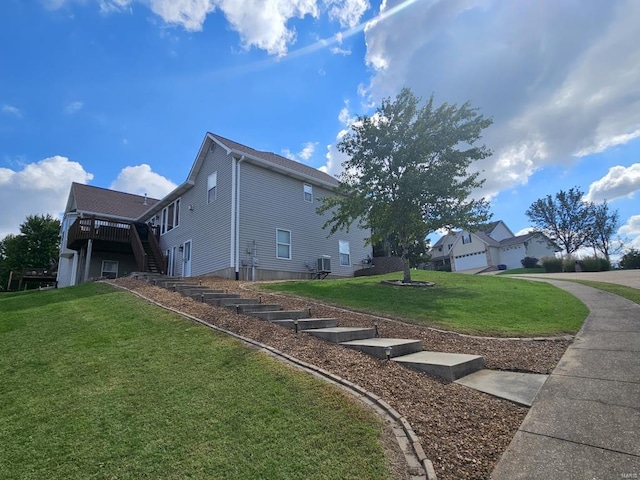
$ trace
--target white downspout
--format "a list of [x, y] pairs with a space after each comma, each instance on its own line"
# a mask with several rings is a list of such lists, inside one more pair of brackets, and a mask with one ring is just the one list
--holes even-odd
[[239, 236], [240, 222], [240, 212], [241, 174], [241, 162], [245, 160], [245, 156], [243, 154], [237, 161], [237, 170], [236, 179], [237, 185], [236, 192], [236, 196], [235, 215], [236, 213], [235, 224], [235, 279], [239, 281], [240, 263], [240, 240]]
[[231, 219], [230, 223], [231, 227], [230, 244], [230, 262], [229, 267], [234, 269], [235, 265], [235, 254], [236, 224], [236, 163], [237, 159], [231, 155], [232, 163], [231, 201]]

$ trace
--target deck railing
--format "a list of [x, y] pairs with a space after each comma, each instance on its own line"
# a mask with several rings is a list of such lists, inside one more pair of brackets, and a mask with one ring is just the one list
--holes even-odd
[[131, 239], [131, 224], [95, 218], [82, 218], [76, 219], [69, 229], [67, 242], [68, 248], [72, 248], [73, 244], [78, 241], [90, 240], [103, 240], [113, 242], [130, 243]]

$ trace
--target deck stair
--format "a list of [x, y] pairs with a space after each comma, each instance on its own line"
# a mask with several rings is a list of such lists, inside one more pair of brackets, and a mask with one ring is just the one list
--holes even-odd
[[[281, 304], [263, 304], [261, 298], [245, 298], [237, 294], [226, 293], [220, 290], [211, 290], [192, 281], [162, 278], [156, 275], [141, 275], [137, 278], [147, 278], [149, 282], [205, 302], [209, 304], [235, 309], [238, 314], [250, 315], [283, 327], [306, 333], [329, 342], [337, 343], [346, 348], [357, 350], [377, 358], [393, 361], [412, 369], [452, 382], [456, 382], [493, 395], [526, 405], [531, 405], [539, 388], [546, 378], [540, 375], [484, 370], [484, 358], [476, 355], [424, 351], [421, 339], [379, 338], [377, 328], [338, 326], [338, 320], [334, 318], [315, 318], [311, 316], [311, 309], [301, 310], [282, 310]], [[524, 390], [523, 385], [536, 387]], [[515, 381], [511, 377], [519, 374]]]

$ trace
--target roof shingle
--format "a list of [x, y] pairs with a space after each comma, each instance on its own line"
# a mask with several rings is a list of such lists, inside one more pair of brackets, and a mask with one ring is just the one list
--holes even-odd
[[91, 213], [134, 220], [159, 200], [152, 198], [142, 196], [73, 182], [71, 189], [72, 194], [75, 200], [76, 210], [80, 212]]

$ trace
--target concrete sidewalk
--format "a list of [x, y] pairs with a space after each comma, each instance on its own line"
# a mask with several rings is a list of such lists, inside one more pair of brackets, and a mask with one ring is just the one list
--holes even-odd
[[590, 312], [581, 330], [541, 390], [520, 428], [494, 470], [491, 478], [495, 480], [533, 479], [563, 480], [640, 479], [640, 306], [621, 297], [572, 282], [544, 280], [573, 294], [588, 306]]

